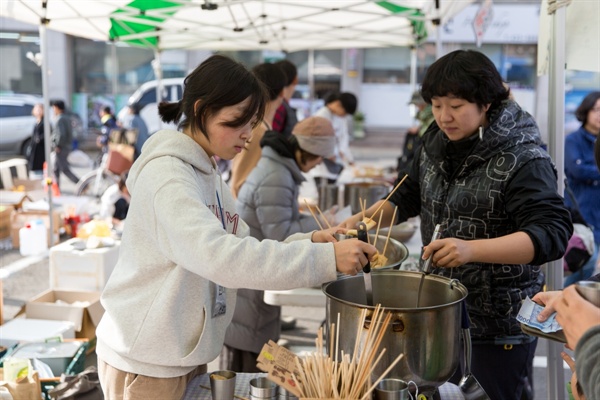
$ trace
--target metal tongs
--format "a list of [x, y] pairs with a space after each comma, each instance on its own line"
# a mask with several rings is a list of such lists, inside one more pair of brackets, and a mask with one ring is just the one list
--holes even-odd
[[[430, 274], [432, 266], [433, 252], [425, 262], [423, 266], [422, 272], [427, 275]], [[434, 241], [439, 239], [441, 236], [441, 224], [437, 224], [435, 227], [430, 243]]]
[[[366, 302], [368, 306], [373, 306], [373, 296], [372, 283], [371, 268], [370, 261], [367, 261], [366, 265], [363, 268], [363, 274], [365, 286]], [[364, 222], [360, 222], [358, 225], [357, 235], [359, 240], [368, 243], [368, 238], [367, 227]]]

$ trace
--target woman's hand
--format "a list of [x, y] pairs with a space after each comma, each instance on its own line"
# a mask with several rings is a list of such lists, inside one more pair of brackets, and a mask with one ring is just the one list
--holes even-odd
[[425, 245], [422, 259], [427, 260], [433, 253], [433, 257], [432, 261], [434, 266], [441, 267], [451, 268], [460, 266], [472, 261], [472, 251], [470, 242], [454, 238], [437, 239], [426, 246]]
[[336, 268], [339, 272], [350, 275], [355, 275], [360, 272], [370, 259], [377, 253], [377, 249], [373, 245], [360, 241], [357, 239], [347, 239], [334, 243], [336, 262]]
[[535, 295], [531, 300], [535, 302], [546, 307], [537, 315], [537, 320], [541, 322], [545, 321], [556, 311], [554, 307], [553, 303], [556, 299], [560, 297], [562, 291], [549, 291], [545, 292], [540, 292]]
[[579, 340], [587, 330], [592, 327], [600, 324], [600, 308], [595, 306], [583, 298], [576, 290], [575, 285], [571, 285], [563, 290], [560, 296], [552, 303], [557, 313], [556, 319], [563, 329], [567, 340], [568, 348], [575, 349]]
[[335, 233], [339, 233], [344, 234], [347, 232], [347, 229], [340, 227], [332, 227], [332, 228], [316, 231], [313, 232], [311, 239], [312, 242], [317, 243], [326, 243], [333, 242], [333, 243], [337, 242], [334, 236]]

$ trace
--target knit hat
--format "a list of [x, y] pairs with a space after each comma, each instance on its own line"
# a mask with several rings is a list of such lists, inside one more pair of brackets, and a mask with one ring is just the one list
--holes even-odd
[[335, 152], [336, 139], [333, 127], [330, 121], [326, 118], [315, 116], [311, 116], [301, 121], [294, 126], [292, 133], [296, 138], [301, 149], [315, 155], [321, 156], [327, 158], [332, 156]]

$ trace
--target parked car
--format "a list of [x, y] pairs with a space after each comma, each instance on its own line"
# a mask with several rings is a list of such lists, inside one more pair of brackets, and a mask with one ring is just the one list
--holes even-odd
[[[0, 152], [8, 154], [23, 155], [27, 155], [33, 129], [36, 122], [32, 114], [32, 110], [35, 104], [43, 103], [43, 98], [35, 95], [9, 93], [0, 95]], [[84, 138], [86, 134], [82, 121], [79, 115], [67, 109], [64, 113], [70, 118], [73, 129], [73, 136], [75, 140], [80, 140]], [[52, 110], [47, 115], [53, 118]]]
[[41, 98], [36, 96], [4, 94], [0, 97], [0, 152], [25, 156], [35, 123], [35, 119], [32, 115], [32, 110], [35, 104], [43, 102]]
[[[158, 81], [154, 80], [142, 84], [131, 96], [128, 101], [128, 105], [135, 104], [140, 111], [140, 115], [146, 124], [150, 133], [151, 134], [161, 129], [170, 128], [175, 129], [175, 124], [166, 124], [161, 121], [158, 114], [156, 90]], [[168, 101], [173, 102], [178, 101], [182, 98], [184, 78], [169, 78], [161, 80], [162, 90], [162, 101]], [[123, 121], [127, 114], [127, 107], [123, 107], [117, 115], [118, 120]]]

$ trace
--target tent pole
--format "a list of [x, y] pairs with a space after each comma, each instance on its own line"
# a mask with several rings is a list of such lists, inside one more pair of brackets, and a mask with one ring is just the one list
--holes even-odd
[[310, 112], [312, 114], [313, 110], [312, 109], [312, 105], [316, 98], [315, 92], [314, 69], [314, 50], [309, 48], [308, 53], [308, 67], [307, 65], [308, 78], [307, 76], [309, 88], [311, 109]]
[[[556, 166], [558, 175], [558, 192], [564, 194], [564, 133], [565, 77], [565, 41], [566, 7], [560, 7], [551, 15], [552, 21], [552, 28], [549, 73], [549, 104], [550, 108], [549, 117], [549, 152]], [[548, 398], [556, 399], [565, 397], [565, 392], [563, 361], [560, 355], [563, 345], [553, 341], [547, 341], [548, 346], [547, 375], [547, 384]], [[559, 290], [563, 288], [563, 261], [561, 259], [549, 263], [547, 267], [547, 290]]]
[[[152, 63], [153, 68], [157, 82], [156, 89], [156, 99], [157, 107], [162, 101], [163, 86], [162, 83], [162, 67], [160, 57], [160, 51], [155, 49], [154, 54], [154, 59]], [[159, 118], [159, 130], [163, 128], [162, 118]], [[170, 94], [167, 94], [167, 101], [170, 101]]]
[[[51, 149], [52, 145], [51, 141], [50, 120], [50, 116], [48, 71], [48, 48], [47, 37], [46, 18], [42, 18], [39, 26], [40, 46], [42, 57], [42, 63], [41, 67], [42, 77], [42, 86], [44, 117], [44, 147], [46, 163], [47, 183], [52, 182], [57, 178], [53, 176], [53, 164], [51, 156]], [[52, 188], [52, 184], [48, 184], [47, 187], [49, 222], [50, 235], [49, 244], [51, 248], [55, 243], [54, 232], [53, 209]]]
[[410, 46], [411, 56], [410, 79], [410, 86], [411, 96], [413, 92], [414, 93], [417, 87], [417, 44]]
[[116, 108], [116, 99], [118, 92], [118, 77], [119, 69], [117, 55], [117, 50], [116, 41], [111, 40], [112, 44], [111, 48], [112, 70], [112, 91], [115, 103]]

